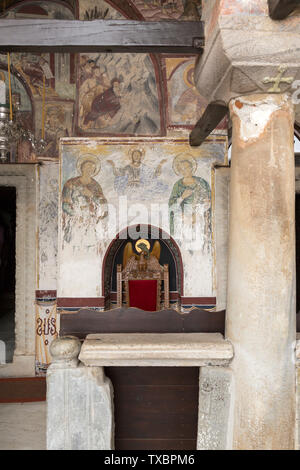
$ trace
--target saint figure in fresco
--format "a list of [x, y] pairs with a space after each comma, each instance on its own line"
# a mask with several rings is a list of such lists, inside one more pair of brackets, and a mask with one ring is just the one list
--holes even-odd
[[77, 160], [77, 168], [80, 175], [66, 181], [63, 188], [62, 197], [63, 221], [63, 234], [64, 241], [76, 247], [84, 246], [86, 248], [95, 246], [100, 237], [99, 226], [99, 221], [104, 222], [108, 215], [107, 202], [100, 185], [93, 177], [99, 173], [100, 169], [100, 163], [97, 157], [90, 155], [84, 155]]
[[202, 97], [196, 88], [194, 82], [194, 64], [189, 64], [186, 68], [183, 74], [183, 79], [188, 88], [183, 92], [176, 103], [174, 103], [174, 115], [176, 122], [184, 122], [187, 124], [191, 124], [198, 118], [202, 115], [207, 105], [206, 98]]
[[187, 240], [194, 241], [200, 240], [202, 250], [209, 250], [210, 244], [211, 222], [211, 192], [210, 187], [206, 180], [195, 175], [197, 167], [197, 164], [192, 155], [181, 154], [176, 156], [173, 163], [173, 169], [176, 174], [183, 176], [174, 185], [169, 199], [170, 235], [180, 238], [184, 236]]
[[142, 162], [142, 159], [144, 155], [144, 151], [137, 149], [130, 150], [130, 158], [131, 160], [129, 164], [122, 168], [116, 168], [115, 163], [111, 160], [107, 161], [112, 167], [115, 178], [115, 188], [118, 193], [125, 196], [137, 198], [137, 190], [142, 189], [142, 195], [139, 191], [138, 195], [139, 199], [146, 199], [153, 194], [163, 193], [168, 187], [157, 179], [161, 173], [162, 166], [166, 163], [166, 159], [161, 160], [155, 170]]
[[69, 136], [66, 120], [66, 114], [65, 110], [63, 106], [50, 106], [46, 108], [45, 129], [45, 139], [47, 143], [46, 147], [42, 152], [42, 154], [48, 157], [57, 157], [59, 153], [59, 144], [60, 138]]

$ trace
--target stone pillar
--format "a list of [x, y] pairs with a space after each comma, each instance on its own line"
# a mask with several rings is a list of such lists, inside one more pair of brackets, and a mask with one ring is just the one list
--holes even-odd
[[297, 334], [298, 338], [296, 344], [296, 434], [296, 443], [295, 448], [296, 450], [300, 450], [300, 335]]
[[233, 449], [293, 449], [295, 429], [295, 375], [294, 352], [296, 335], [295, 320], [295, 243], [294, 210], [295, 192], [293, 131], [294, 127], [293, 105], [287, 94], [260, 94], [234, 99], [230, 102], [233, 129], [230, 196], [230, 218], [226, 336], [233, 343], [235, 354], [232, 364], [234, 380]]
[[80, 341], [74, 337], [67, 336], [55, 339], [52, 343], [50, 349], [53, 360], [47, 372], [47, 450], [111, 450], [113, 446], [114, 431], [113, 414], [113, 393], [111, 383], [105, 375], [102, 367], [86, 367], [77, 361], [81, 346]]
[[197, 440], [197, 450], [228, 450], [229, 424], [230, 420], [232, 397], [231, 389], [232, 375], [230, 369], [222, 367], [200, 367], [199, 395], [198, 433]]

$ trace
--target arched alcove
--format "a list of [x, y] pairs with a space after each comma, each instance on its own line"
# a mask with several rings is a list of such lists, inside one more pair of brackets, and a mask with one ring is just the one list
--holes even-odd
[[[180, 303], [180, 299], [183, 294], [183, 267], [180, 249], [172, 237], [161, 229], [150, 225], [135, 225], [137, 226], [128, 227], [120, 232], [110, 244], [105, 255], [102, 267], [102, 295], [105, 299], [106, 307], [110, 308], [112, 302], [116, 301], [116, 265], [122, 263], [123, 250], [127, 242], [132, 242], [133, 247], [138, 238], [148, 238], [152, 249], [154, 242], [158, 239], [161, 245], [161, 251], [160, 264], [168, 264], [170, 277], [170, 304]], [[141, 233], [141, 237], [134, 237], [133, 234]]]
[[[30, 130], [34, 131], [34, 113], [33, 96], [29, 86], [28, 85], [25, 80], [16, 68], [11, 64], [11, 75], [12, 93], [13, 105], [18, 107], [18, 111], [21, 122], [25, 126]], [[0, 59], [0, 71], [1, 77], [5, 79], [5, 83], [8, 84], [8, 75], [7, 64]]]

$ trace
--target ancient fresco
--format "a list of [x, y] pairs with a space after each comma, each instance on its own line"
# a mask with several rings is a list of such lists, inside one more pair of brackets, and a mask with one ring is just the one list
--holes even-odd
[[168, 126], [194, 126], [203, 113], [208, 103], [206, 99], [200, 95], [194, 84], [194, 70], [195, 60], [193, 59], [188, 60], [187, 58], [165, 58], [165, 70], [168, 101]]
[[201, 250], [209, 252], [211, 240], [211, 189], [209, 184], [206, 179], [196, 176], [197, 172], [197, 160], [189, 153], [181, 153], [176, 156], [173, 161], [173, 170], [179, 178], [173, 186], [169, 201], [170, 233], [175, 239], [182, 237], [183, 231], [186, 227], [191, 233], [196, 232], [197, 228], [201, 228], [202, 234], [199, 238], [202, 244]]
[[145, 149], [133, 148], [128, 152], [128, 162], [123, 166], [117, 168], [113, 160], [106, 160], [112, 167], [114, 178], [114, 188], [119, 195], [125, 195], [130, 199], [136, 199], [136, 190], [140, 192], [139, 199], [144, 200], [153, 197], [153, 195], [163, 194], [167, 189], [167, 185], [160, 181], [160, 177], [163, 165], [168, 161], [166, 159], [162, 159], [155, 168], [151, 167], [142, 160], [145, 155]]
[[53, 54], [43, 53], [39, 54], [23, 53], [14, 53], [12, 56], [12, 64], [20, 75], [27, 83], [34, 98], [42, 97], [44, 88], [46, 99], [60, 98], [65, 99], [75, 99], [75, 84], [74, 69], [74, 57], [69, 54]]
[[[59, 53], [55, 54], [42, 53], [38, 54], [26, 53], [12, 53], [11, 60], [13, 66], [28, 85], [34, 98], [42, 96], [43, 90], [43, 81], [45, 77], [45, 89], [46, 97], [52, 97], [75, 100], [74, 54]], [[10, 18], [25, 19], [34, 18], [68, 20], [74, 19], [75, 1], [71, 0], [65, 3], [59, 2], [33, 1], [21, 2], [11, 8], [8, 8], [3, 15], [4, 18]]]
[[149, 56], [144, 54], [81, 54], [78, 73], [78, 92], [77, 105], [78, 109], [77, 126], [79, 133], [89, 135], [95, 134], [144, 135], [160, 135], [160, 116], [157, 86], [154, 66]]
[[133, 0], [132, 2], [136, 8], [143, 16], [147, 21], [172, 20], [201, 20], [201, 0]]
[[[93, 297], [101, 295], [101, 264], [110, 243], [124, 228], [129, 227], [131, 238], [143, 236], [137, 232], [139, 224], [159, 227], [176, 241], [188, 266], [192, 266], [195, 254], [199, 262], [199, 273], [187, 272], [185, 282], [187, 290], [185, 295], [200, 295], [198, 290], [193, 294], [193, 285], [196, 275], [203, 279], [202, 295], [210, 295], [212, 287], [212, 208], [213, 192], [212, 167], [213, 163], [224, 164], [226, 152], [226, 140], [220, 136], [206, 142], [199, 148], [191, 148], [185, 139], [131, 139], [124, 140], [112, 139], [80, 140], [64, 139], [62, 143], [61, 166], [60, 239], [61, 261], [59, 285], [61, 290], [58, 296], [69, 297], [79, 288], [82, 296]], [[90, 281], [79, 287], [79, 281], [74, 274], [74, 270], [83, 268]]]
[[79, 156], [76, 162], [77, 176], [68, 179], [63, 186], [62, 195], [62, 212], [63, 234], [63, 243], [73, 246], [73, 252], [80, 251], [83, 244], [86, 250], [93, 249], [97, 249], [97, 242], [102, 239], [99, 229], [105, 223], [108, 216], [108, 212], [107, 201], [103, 193], [101, 186], [95, 179], [101, 169], [100, 159], [90, 153]]
[[[38, 155], [39, 158], [58, 158], [59, 152], [59, 146], [60, 138], [64, 137], [68, 137], [72, 135], [74, 105], [73, 101], [53, 100], [47, 100], [45, 107], [45, 138], [46, 144], [44, 149]], [[36, 111], [35, 118], [36, 134], [41, 136], [42, 108], [42, 102], [39, 101]]]
[[54, 71], [50, 64], [50, 54], [46, 53], [40, 55], [36, 55], [27, 53], [15, 53], [13, 57], [13, 64], [16, 69], [28, 84], [33, 96], [42, 96], [43, 90], [43, 81], [45, 76], [45, 92], [47, 96], [51, 96], [55, 95], [54, 78]]
[[39, 220], [39, 225], [38, 234], [39, 244], [38, 248], [39, 254], [39, 280], [38, 289], [43, 290], [56, 289], [57, 271], [57, 251], [58, 215], [58, 163], [44, 163], [40, 169], [40, 181]]
[[133, 0], [130, 2], [125, 2], [122, 0], [111, 0], [107, 2], [104, 0], [98, 0], [95, 6], [95, 2], [91, 0], [81, 0], [79, 3], [79, 15], [80, 19], [114, 19], [124, 17], [137, 20], [144, 19], [148, 21], [171, 20], [200, 20], [202, 11], [201, 4], [201, 0]]
[[96, 2], [93, 0], [79, 0], [79, 18], [82, 20], [108, 19], [124, 19], [124, 16], [117, 10], [110, 5], [111, 2], [109, 3], [104, 0], [99, 0]]
[[223, 0], [221, 8], [222, 10], [222, 15], [231, 15], [235, 14], [252, 15], [268, 15], [268, 6], [266, 0]]
[[54, 19], [60, 19], [64, 20], [73, 19], [74, 17], [73, 11], [75, 10], [75, 0], [64, 2], [69, 5], [70, 9], [61, 2], [50, 1], [36, 1], [20, 2], [20, 4], [14, 6], [6, 11], [3, 15], [4, 18], [24, 18], [22, 19], [31, 18]]

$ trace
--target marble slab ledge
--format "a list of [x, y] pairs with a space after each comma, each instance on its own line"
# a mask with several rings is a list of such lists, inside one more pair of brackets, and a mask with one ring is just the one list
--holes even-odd
[[171, 333], [155, 334], [135, 333], [129, 334], [118, 333], [114, 334], [91, 334], [87, 336], [82, 346], [79, 358], [80, 361], [87, 366], [154, 366], [175, 367], [228, 366], [233, 357], [233, 346], [229, 341], [224, 339], [222, 335], [218, 333]]

